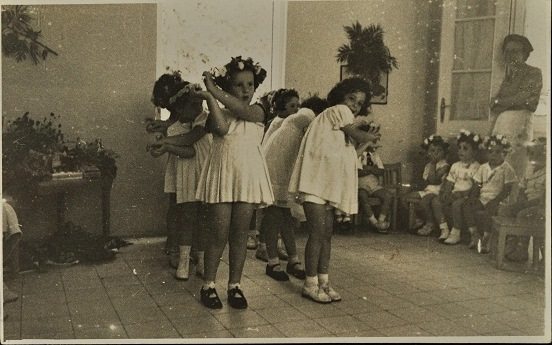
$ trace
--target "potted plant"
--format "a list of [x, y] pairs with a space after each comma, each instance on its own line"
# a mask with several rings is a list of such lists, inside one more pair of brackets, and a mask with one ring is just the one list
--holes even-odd
[[354, 75], [359, 76], [371, 82], [373, 89], [373, 95], [377, 96], [384, 92], [384, 88], [380, 85], [380, 81], [382, 73], [389, 73], [394, 68], [398, 68], [398, 63], [395, 57], [391, 56], [390, 52], [383, 41], [383, 36], [384, 32], [381, 26], [372, 24], [364, 28], [358, 21], [350, 26], [343, 26], [349, 40], [349, 44], [344, 44], [338, 48], [337, 61], [341, 63], [345, 63], [349, 72]]

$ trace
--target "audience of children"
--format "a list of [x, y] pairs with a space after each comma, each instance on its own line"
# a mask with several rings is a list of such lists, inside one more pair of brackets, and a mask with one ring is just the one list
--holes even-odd
[[439, 202], [439, 194], [441, 186], [446, 178], [450, 168], [450, 166], [446, 159], [449, 145], [441, 136], [435, 135], [431, 135], [423, 141], [422, 147], [426, 152], [429, 162], [425, 165], [422, 178], [426, 185], [422, 191], [415, 191], [407, 194], [403, 200], [408, 199], [419, 199], [419, 210], [422, 214], [415, 220], [414, 229], [417, 229], [417, 234], [423, 236], [428, 236], [437, 228], [437, 224], [441, 224], [444, 219], [441, 206]]
[[[222, 303], [216, 291], [216, 276], [221, 257], [227, 243], [229, 243], [229, 274], [227, 295], [229, 305], [234, 308], [242, 309], [247, 308], [248, 304], [240, 284], [246, 256], [249, 227], [255, 206], [272, 204], [274, 199], [265, 161], [260, 145], [263, 133], [266, 114], [264, 107], [257, 103], [251, 104], [256, 89], [266, 78], [266, 70], [250, 58], [244, 59], [239, 56], [234, 58], [222, 68], [203, 73], [206, 91], [198, 91], [194, 93], [205, 99], [210, 112], [206, 126], [213, 134], [213, 143], [197, 189], [196, 198], [208, 204], [210, 217], [210, 240], [205, 252], [205, 262], [204, 283], [200, 291], [201, 301], [206, 307], [216, 309], [222, 308]], [[225, 107], [220, 108], [218, 101]]]
[[[507, 205], [501, 205], [498, 211], [499, 215], [521, 219], [544, 222], [545, 216], [546, 172], [546, 138], [541, 137], [526, 144], [527, 155], [529, 159], [529, 164], [524, 175], [520, 180], [517, 198], [514, 202]], [[527, 236], [508, 236], [506, 242], [505, 259], [512, 261], [526, 261], [528, 258], [528, 246], [530, 238]]]
[[309, 229], [309, 234], [305, 250], [305, 263], [306, 277], [302, 292], [303, 296], [320, 303], [328, 303], [341, 300], [341, 296], [329, 285], [329, 270], [334, 214], [336, 208], [348, 214], [356, 214], [358, 209], [358, 196], [357, 157], [351, 138], [360, 144], [378, 139], [380, 134], [362, 130], [358, 127], [368, 124], [362, 121], [355, 122], [354, 118], [360, 114], [365, 114], [369, 105], [371, 92], [369, 83], [359, 78], [348, 78], [336, 84], [328, 94], [327, 99], [329, 107], [311, 122], [302, 140], [290, 181], [288, 191], [296, 195], [303, 204]]
[[511, 165], [504, 160], [510, 148], [510, 144], [506, 138], [499, 134], [490, 137], [486, 137], [481, 146], [487, 153], [487, 162], [481, 165], [473, 177], [474, 182], [471, 189], [470, 197], [466, 202], [463, 209], [465, 223], [470, 234], [470, 241], [468, 248], [472, 249], [476, 248], [482, 234], [481, 240], [480, 253], [489, 253], [489, 246], [492, 222], [491, 217], [496, 215], [500, 203], [509, 196], [513, 186], [517, 181], [516, 175]]
[[459, 161], [452, 165], [446, 179], [443, 183], [439, 192], [439, 201], [436, 205], [437, 209], [441, 207], [446, 217], [450, 219], [452, 223], [452, 228], [450, 232], [445, 216], [439, 222], [439, 226], [441, 230], [441, 234], [439, 238], [446, 244], [453, 245], [458, 244], [461, 240], [461, 231], [463, 227], [463, 220], [464, 204], [468, 197], [473, 184], [473, 177], [479, 168], [480, 163], [476, 160], [481, 139], [477, 134], [462, 129], [457, 136], [457, 144]]

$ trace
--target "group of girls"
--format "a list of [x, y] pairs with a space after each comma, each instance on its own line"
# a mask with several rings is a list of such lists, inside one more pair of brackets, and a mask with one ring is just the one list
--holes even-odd
[[[437, 135], [432, 135], [424, 140], [422, 147], [426, 150], [429, 161], [423, 170], [423, 180], [427, 183], [423, 190], [408, 195], [408, 199], [418, 198], [420, 215], [415, 226], [418, 235], [427, 236], [437, 229], [441, 230], [439, 240], [445, 244], [454, 245], [462, 241], [462, 231], [466, 231], [470, 234], [468, 248], [475, 249], [480, 253], [488, 253], [490, 249], [490, 242], [492, 222], [490, 218], [499, 214], [526, 218], [528, 213], [533, 216], [537, 213], [543, 218], [545, 190], [544, 178], [545, 157], [544, 140], [525, 143], [531, 160], [520, 184], [514, 170], [506, 158], [512, 146], [508, 138], [500, 134], [495, 134], [482, 138], [478, 135], [462, 129], [457, 136], [458, 161], [450, 166], [447, 161], [447, 153], [449, 145], [443, 138]], [[527, 250], [528, 238], [516, 238], [510, 238], [506, 257], [515, 261], [527, 259]], [[480, 165], [478, 158], [486, 163]]]
[[[203, 73], [204, 89], [184, 81], [177, 74], [162, 76], [155, 85], [153, 103], [170, 111], [169, 126], [153, 122], [149, 129], [165, 131], [166, 135], [157, 137], [148, 148], [153, 156], [169, 153], [165, 179], [165, 191], [171, 195], [167, 221], [180, 231], [168, 241], [168, 249], [178, 260], [176, 278], [188, 279], [191, 247], [196, 249], [194, 260], [204, 281], [200, 291], [201, 303], [210, 309], [223, 308], [215, 284], [220, 259], [227, 243], [229, 247], [229, 270], [227, 301], [232, 308], [245, 309], [249, 305], [240, 284], [246, 256], [248, 233], [254, 210], [263, 207], [265, 211], [263, 224], [268, 254], [267, 274], [276, 280], [286, 280], [287, 276], [281, 269], [275, 247], [279, 231], [287, 247], [289, 259], [286, 271], [296, 277], [305, 279], [301, 295], [319, 303], [328, 303], [342, 299], [330, 285], [328, 277], [334, 214], [336, 209], [347, 214], [357, 214], [358, 186], [356, 144], [378, 141], [380, 135], [373, 127], [367, 128], [368, 120], [357, 116], [367, 114], [371, 92], [369, 83], [359, 78], [344, 79], [331, 89], [325, 101], [315, 97], [305, 100], [297, 111], [298, 97], [294, 104], [284, 103], [291, 113], [272, 119], [265, 135], [264, 131], [269, 111], [262, 103], [251, 103], [255, 92], [266, 76], [266, 71], [251, 59], [237, 56], [223, 67]], [[289, 208], [295, 202], [303, 204], [309, 235], [305, 250], [305, 271], [297, 257]], [[208, 114], [201, 109], [203, 101], [208, 105]]]

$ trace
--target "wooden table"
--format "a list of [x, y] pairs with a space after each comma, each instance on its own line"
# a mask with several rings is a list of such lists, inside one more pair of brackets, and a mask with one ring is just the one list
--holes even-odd
[[101, 189], [102, 217], [102, 231], [105, 236], [110, 235], [110, 198], [112, 182], [112, 179], [99, 177], [97, 178], [68, 179], [42, 181], [38, 185], [38, 195], [56, 195], [57, 223], [59, 227], [63, 226], [65, 222], [66, 196], [68, 193], [77, 192], [84, 187], [89, 186], [94, 186]]

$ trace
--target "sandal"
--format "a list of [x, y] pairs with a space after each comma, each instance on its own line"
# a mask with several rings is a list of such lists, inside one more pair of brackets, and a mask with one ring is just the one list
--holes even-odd
[[222, 303], [217, 293], [215, 288], [211, 288], [205, 289], [201, 288], [200, 292], [201, 300], [202, 304], [207, 307], [211, 309], [221, 309], [222, 307]]
[[304, 270], [300, 268], [300, 262], [297, 262], [293, 263], [288, 263], [286, 267], [286, 272], [291, 275], [298, 279], [304, 280], [306, 278], [306, 274]]
[[228, 291], [228, 302], [230, 306], [236, 309], [245, 309], [249, 306], [248, 305], [247, 301], [241, 289], [237, 287], [234, 288], [229, 290]]

